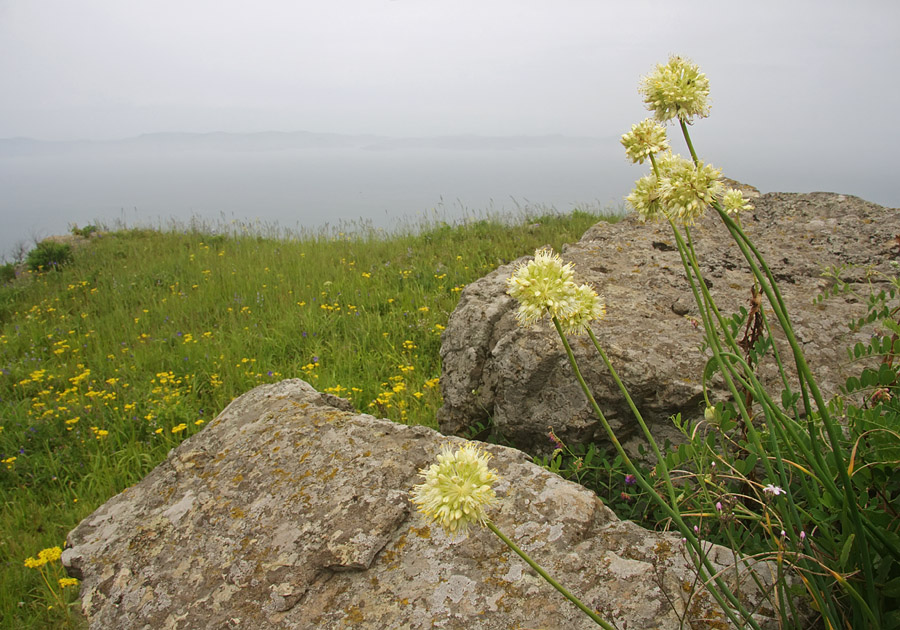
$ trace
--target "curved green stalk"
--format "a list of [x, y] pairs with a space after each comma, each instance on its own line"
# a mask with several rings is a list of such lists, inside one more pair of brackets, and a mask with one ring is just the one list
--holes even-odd
[[[743, 371], [751, 378], [751, 382], [745, 382], [740, 378], [747, 389], [754, 390], [757, 397], [767, 397], [749, 367], [740, 355], [726, 352], [720, 347], [716, 329], [713, 323], [713, 314], [718, 320], [730, 346], [736, 348], [737, 344], [731, 335], [723, 318], [716, 307], [713, 299], [702, 277], [692, 245], [686, 245], [674, 223], [670, 220], [688, 280], [697, 305], [701, 308], [701, 314], [711, 350], [725, 380], [748, 429], [748, 435], [757, 453], [767, 453], [751, 420], [748, 412], [732, 381], [732, 377], [740, 377], [729, 361], [735, 361], [743, 365]], [[776, 475], [767, 457], [762, 457], [762, 463], [768, 476], [773, 479], [777, 478], [783, 486], [787, 487], [786, 475], [779, 452], [776, 457], [776, 463], [779, 469]], [[799, 517], [794, 511], [791, 517], [795, 529], [799, 528]], [[834, 611], [827, 612], [822, 608], [823, 614], [835, 619]], [[826, 472], [825, 477], [830, 483], [830, 477]], [[703, 299], [698, 293], [698, 286]]]
[[[605, 417], [586, 383], [558, 319], [554, 316], [552, 320], [559, 336], [563, 343], [570, 364], [582, 390], [623, 462], [628, 469], [635, 477], [637, 483], [676, 525], [684, 538], [697, 553], [702, 556], [702, 545], [699, 539], [683, 520], [676, 506], [670, 506], [645, 479], [625, 451]], [[741, 603], [718, 576], [708, 559], [703, 555], [703, 562], [697, 566], [698, 571], [712, 597], [718, 602], [724, 612], [735, 625], [748, 624], [756, 630], [760, 630], [759, 625], [746, 611]], [[708, 579], [714, 580], [717, 588], [710, 587]], [[738, 619], [734, 609], [739, 611], [744, 620]], [[734, 610], [725, 602], [726, 598]]]
[[619, 377], [614, 367], [590, 327], [585, 327], [591, 340], [624, 397], [652, 449], [662, 473], [660, 476], [664, 479], [670, 500], [673, 506], [677, 504], [675, 490], [670, 477], [667, 464], [659, 449], [655, 439], [649, 429], [625, 386]]
[[615, 630], [614, 627], [604, 620], [561, 585], [533, 560], [510, 539], [506, 536], [490, 521], [486, 521], [486, 526], [504, 542], [508, 547], [522, 558], [533, 569], [551, 585], [595, 622], [606, 630]]
[[679, 118], [679, 121], [683, 136], [689, 149], [693, 161], [696, 166], [699, 162], [698, 157], [694, 148], [688, 131], [686, 122], [682, 119]]
[[[743, 231], [721, 208], [716, 208], [751, 267], [772, 306], [794, 355], [797, 370], [805, 380], [815, 402], [831, 443], [833, 459], [844, 491], [844, 506], [847, 510], [854, 530], [861, 534], [866, 531], [845, 463], [841, 454], [840, 432], [835, 425], [795, 336], [784, 305], [771, 272], [765, 264], [764, 259]], [[875, 578], [874, 569], [866, 540], [869, 536], [863, 536], [857, 546], [866, 583], [866, 592], [869, 608], [877, 614], [877, 604], [878, 598], [875, 588]], [[754, 259], [759, 260], [766, 273], [761, 272]]]

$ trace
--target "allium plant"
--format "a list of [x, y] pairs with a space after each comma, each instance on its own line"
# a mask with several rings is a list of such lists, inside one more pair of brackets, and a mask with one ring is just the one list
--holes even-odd
[[[651, 172], [639, 179], [627, 200], [643, 220], [666, 220], [672, 229], [690, 289], [701, 314], [708, 363], [703, 375], [706, 408], [702, 422], [693, 425], [674, 419], [687, 441], [674, 451], [662, 453], [588, 323], [598, 317], [574, 318], [571, 300], [574, 270], [548, 252], [537, 252], [535, 260], [519, 268], [509, 280], [509, 294], [519, 300], [519, 321], [532, 324], [546, 314], [556, 327], [576, 377], [628, 473], [627, 479], [655, 509], [657, 518], [682, 534], [701, 581], [736, 626], [759, 628], [758, 620], [709, 559], [698, 535], [710, 532], [710, 521], [721, 529], [717, 536], [742, 559], [733, 568], [737, 584], [747, 576], [770, 598], [784, 627], [807, 627], [805, 612], [797, 607], [798, 595], [804, 594], [809, 608], [830, 628], [900, 628], [900, 614], [892, 609], [900, 590], [900, 536], [897, 531], [900, 484], [897, 479], [873, 502], [871, 489], [862, 485], [857, 462], [866, 458], [857, 448], [876, 430], [884, 451], [900, 462], [900, 412], [865, 424], [869, 432], [849, 431], [841, 426], [832, 406], [826, 403], [800, 347], [772, 271], [740, 224], [740, 213], [753, 210], [740, 191], [723, 186], [720, 170], [698, 159], [687, 126], [709, 114], [709, 82], [695, 64], [675, 56], [641, 81], [640, 91], [655, 120], [642, 121], [621, 138], [628, 157], [635, 163], [651, 162]], [[714, 211], [739, 248], [752, 274], [750, 311], [728, 318], [719, 311], [703, 279], [691, 234], [691, 226], [708, 211]], [[620, 444], [582, 376], [566, 336], [576, 331], [582, 325], [631, 409], [656, 459], [654, 479], [640, 471]], [[557, 280], [559, 294], [568, 296], [565, 309], [552, 306], [531, 289], [533, 277], [542, 277], [548, 260], [565, 271]], [[784, 388], [779, 396], [770, 394], [757, 377], [757, 366], [766, 359], [776, 366]], [[898, 383], [897, 370], [883, 369], [868, 381], [888, 386], [872, 395], [873, 404], [893, 401], [890, 389]], [[691, 159], [673, 154], [660, 124], [672, 121], [679, 125]], [[714, 404], [709, 398], [707, 383], [718, 374], [731, 396]], [[777, 569], [774, 590], [767, 592], [764, 570], [753, 570], [754, 562]], [[882, 322], [900, 339], [899, 308]], [[891, 366], [900, 345], [875, 345]], [[883, 460], [869, 461], [862, 468], [887, 477]], [[769, 322], [778, 328], [784, 343], [776, 343]]]
[[[508, 293], [520, 302], [517, 317], [521, 325], [532, 325], [547, 317], [556, 328], [575, 376], [627, 472], [622, 501], [640, 500], [650, 505], [661, 523], [680, 532], [701, 582], [735, 627], [761, 629], [755, 614], [735, 587], [748, 577], [776, 609], [781, 627], [809, 627], [811, 610], [825, 628], [900, 628], [900, 473], [900, 395], [900, 307], [883, 306], [890, 299], [900, 300], [900, 281], [894, 280], [895, 289], [870, 299], [866, 322], [879, 321], [892, 335], [874, 336], [871, 344], [854, 348], [855, 357], [882, 357], [881, 367], [847, 382], [845, 393], [872, 390], [863, 407], [846, 404], [840, 396], [827, 404], [798, 342], [772, 271], [740, 224], [740, 213], [753, 210], [740, 191], [723, 186], [720, 170], [698, 159], [687, 126], [709, 114], [709, 81], [693, 62], [674, 56], [641, 81], [640, 92], [654, 119], [634, 125], [621, 141], [633, 163], [650, 162], [652, 171], [638, 180], [627, 200], [643, 220], [666, 220], [671, 226], [690, 290], [700, 312], [707, 363], [702, 375], [705, 401], [703, 419], [692, 425], [674, 417], [687, 442], [663, 454], [593, 331], [592, 323], [602, 319], [606, 307], [591, 287], [574, 283], [574, 267], [549, 250], [538, 250], [533, 260], [518, 267], [508, 282]], [[487, 489], [486, 459], [468, 450], [452, 456], [446, 451], [413, 494], [422, 511], [455, 534], [474, 521], [484, 524], [599, 624], [610, 627], [558, 585], [493, 525], [482, 510], [495, 499]], [[721, 314], [702, 277], [690, 227], [708, 211], [715, 212], [741, 252], [752, 275], [749, 311], [730, 317]], [[657, 463], [650, 475], [639, 469], [622, 447], [582, 375], [566, 335], [586, 332], [637, 420]], [[715, 534], [710, 524], [719, 528], [718, 539], [732, 547], [737, 562], [727, 572], [712, 564], [700, 535]], [[784, 386], [779, 396], [770, 393], [756, 375], [762, 361], [774, 364]], [[677, 121], [691, 159], [673, 154], [661, 123]], [[707, 384], [717, 375], [730, 393], [726, 400], [711, 401]], [[570, 451], [550, 430], [557, 458]], [[774, 585], [766, 581], [774, 567]], [[807, 607], [797, 608], [802, 595]], [[848, 427], [837, 422], [848, 417]]]

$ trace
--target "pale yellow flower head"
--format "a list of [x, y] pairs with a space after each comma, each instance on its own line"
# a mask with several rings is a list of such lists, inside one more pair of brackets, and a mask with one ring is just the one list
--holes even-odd
[[469, 442], [454, 451], [446, 444], [437, 458], [438, 462], [419, 472], [425, 481], [413, 488], [412, 500], [420, 512], [439, 524], [450, 535], [465, 534], [470, 523], [477, 522], [483, 526], [487, 519], [485, 509], [497, 500], [492, 484], [500, 479], [496, 470], [487, 467], [491, 455]]
[[573, 280], [574, 275], [572, 263], [563, 264], [559, 256], [547, 248], [536, 251], [533, 260], [518, 266], [512, 276], [507, 280], [508, 294], [519, 301], [520, 305], [515, 317], [524, 325], [530, 325], [540, 320], [545, 314], [562, 318], [567, 317], [576, 306], [576, 286]]
[[546, 315], [557, 318], [566, 334], [575, 334], [583, 332], [583, 327], [592, 320], [602, 318], [605, 314], [605, 306], [593, 289], [586, 285], [577, 286], [574, 281], [573, 267], [571, 263], [563, 264], [558, 255], [547, 249], [537, 250], [532, 261], [519, 265], [513, 275], [507, 280], [508, 294], [519, 301], [519, 307], [516, 314], [518, 321], [524, 325], [533, 324]]
[[701, 162], [695, 166], [693, 161], [667, 151], [657, 158], [658, 178], [653, 174], [645, 176], [638, 180], [633, 191], [626, 199], [643, 220], [656, 219], [663, 215], [685, 225], [691, 225], [726, 191], [720, 180], [721, 171], [711, 165]]
[[746, 210], [754, 209], [752, 205], [744, 199], [742, 191], [738, 189], [728, 188], [724, 194], [721, 203], [726, 213], [731, 214], [736, 214]]
[[568, 335], [581, 334], [590, 321], [602, 319], [606, 314], [605, 304], [594, 290], [587, 283], [576, 288], [575, 300], [576, 306], [568, 317], [559, 319], [564, 333]]
[[659, 64], [649, 76], [642, 78], [639, 90], [648, 109], [654, 113], [656, 119], [663, 122], [677, 118], [688, 123], [694, 117], [706, 117], [709, 113], [709, 82], [705, 74], [701, 73], [699, 67], [688, 60], [678, 56], [671, 56], [667, 64]]
[[695, 165], [693, 161], [667, 152], [658, 162], [661, 178], [659, 182], [659, 189], [663, 211], [674, 220], [686, 225], [692, 225], [724, 191], [724, 185], [720, 182], [721, 171], [708, 164], [700, 163]]
[[658, 219], [662, 212], [661, 197], [658, 180], [656, 176], [652, 173], [637, 180], [634, 190], [625, 198], [629, 204], [638, 214], [643, 221]]
[[670, 149], [669, 148], [665, 127], [649, 117], [637, 124], [633, 124], [630, 131], [622, 136], [620, 142], [625, 148], [627, 156], [632, 162], [641, 164], [653, 154]]

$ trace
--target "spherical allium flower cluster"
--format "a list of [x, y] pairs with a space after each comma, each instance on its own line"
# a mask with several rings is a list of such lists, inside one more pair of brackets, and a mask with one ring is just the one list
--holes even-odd
[[620, 142], [625, 148], [627, 155], [632, 162], [641, 164], [652, 155], [669, 149], [665, 127], [649, 118], [631, 126], [631, 131], [622, 136]]
[[661, 196], [658, 179], [654, 173], [642, 177], [636, 182], [633, 191], [625, 198], [629, 205], [636, 211], [643, 221], [656, 220], [663, 212]]
[[626, 199], [643, 220], [657, 219], [662, 214], [685, 225], [691, 225], [726, 191], [720, 180], [721, 171], [708, 164], [701, 162], [695, 165], [692, 161], [666, 151], [657, 158], [658, 177], [654, 174], [647, 175], [638, 180], [633, 191]]
[[658, 162], [660, 173], [659, 187], [663, 206], [666, 213], [675, 220], [679, 221], [686, 225], [690, 225], [705, 212], [712, 203], [724, 193], [724, 185], [720, 182], [721, 171], [708, 164], [700, 162], [695, 165], [693, 161], [667, 152]]
[[438, 462], [419, 472], [425, 482], [413, 488], [412, 500], [421, 512], [439, 524], [450, 535], [465, 534], [470, 523], [477, 522], [483, 526], [487, 519], [484, 508], [496, 502], [496, 495], [491, 485], [499, 479], [497, 471], [488, 467], [490, 455], [469, 442], [455, 451], [445, 445], [437, 458]]
[[586, 284], [575, 287], [575, 308], [565, 317], [560, 318], [560, 323], [564, 333], [568, 335], [580, 334], [591, 321], [602, 319], [606, 314], [605, 305], [594, 290]]
[[602, 318], [605, 314], [605, 306], [595, 291], [586, 284], [580, 286], [575, 284], [572, 263], [563, 264], [559, 256], [547, 248], [536, 251], [533, 260], [518, 266], [513, 275], [507, 280], [508, 294], [520, 302], [516, 317], [521, 324], [530, 325], [542, 319], [544, 315], [557, 318], [566, 334], [578, 334], [589, 321]]
[[655, 71], [641, 81], [640, 90], [647, 108], [654, 113], [656, 119], [663, 122], [676, 118], [687, 123], [694, 117], [706, 117], [709, 113], [709, 81], [696, 64], [678, 56], [671, 56], [667, 64], [658, 64]]

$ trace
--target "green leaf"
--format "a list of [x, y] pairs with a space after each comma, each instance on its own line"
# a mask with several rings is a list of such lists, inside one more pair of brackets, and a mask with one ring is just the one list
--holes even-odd
[[781, 394], [782, 402], [782, 406], [786, 411], [790, 411], [795, 403], [799, 398], [799, 393], [792, 393], [787, 390], [782, 390]]
[[889, 386], [896, 378], [896, 372], [888, 363], [882, 363], [879, 369], [878, 378], [880, 386]]
[[900, 597], [900, 576], [887, 582], [882, 588], [882, 594], [886, 597]]
[[891, 319], [884, 319], [881, 323], [882, 326], [888, 329], [892, 332], [896, 334], [900, 335], [900, 324], [899, 324]]
[[711, 379], [717, 370], [718, 365], [714, 357], [709, 359], [704, 367], [702, 377], [705, 382]]
[[885, 613], [883, 620], [885, 630], [895, 630], [900, 628], [900, 611], [896, 610]]
[[849, 535], [843, 546], [839, 559], [839, 565], [842, 569], [846, 568], [846, 567], [856, 534], [854, 533]]

